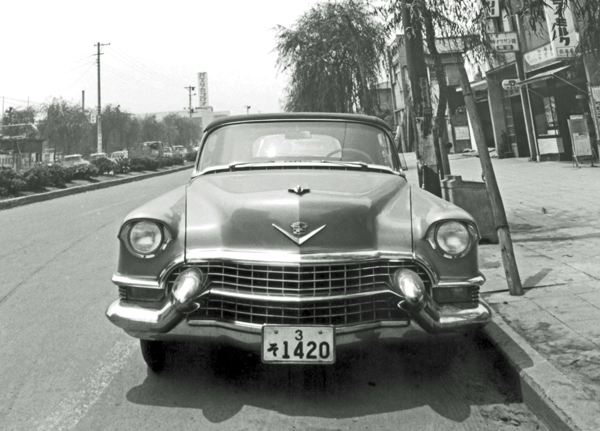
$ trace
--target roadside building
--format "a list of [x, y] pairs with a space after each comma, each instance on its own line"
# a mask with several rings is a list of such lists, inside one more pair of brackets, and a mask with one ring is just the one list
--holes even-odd
[[[449, 38], [438, 38], [435, 43], [443, 65], [448, 89], [447, 94], [448, 103], [446, 113], [446, 119], [448, 131], [448, 139], [453, 145], [453, 151], [458, 152], [472, 147], [472, 143], [464, 101], [460, 88], [458, 66], [459, 62], [463, 62], [462, 55], [463, 48], [457, 39]], [[395, 40], [389, 46], [391, 70], [391, 81], [395, 103], [395, 122], [398, 126], [397, 131], [401, 137], [404, 151], [414, 151], [412, 144], [415, 140], [416, 120], [411, 110], [410, 82], [408, 72], [406, 49], [404, 42], [404, 35], [397, 35]], [[439, 87], [434, 68], [433, 59], [425, 46], [425, 52], [431, 91], [431, 98], [434, 115], [437, 110]]]
[[27, 123], [28, 124], [17, 124], [7, 125], [0, 127], [0, 166], [5, 167], [9, 167], [17, 171], [31, 168], [34, 164], [42, 161], [43, 147], [44, 141], [35, 125]]
[[[498, 17], [489, 19], [489, 30], [497, 40], [515, 40], [510, 43], [503, 42], [495, 47], [500, 55], [498, 61], [485, 67], [485, 79], [474, 83], [474, 87], [487, 87], [487, 96], [494, 143], [499, 156], [529, 157], [535, 160], [571, 160], [574, 154], [590, 153], [592, 148], [596, 150], [596, 128], [593, 101], [590, 97], [590, 86], [583, 63], [575, 58], [576, 49], [579, 39], [578, 27], [571, 9], [557, 10], [553, 2], [546, 2], [545, 21], [532, 28], [526, 17], [516, 14], [511, 15], [507, 7], [502, 8]], [[518, 2], [512, 2], [512, 12], [520, 11]]]

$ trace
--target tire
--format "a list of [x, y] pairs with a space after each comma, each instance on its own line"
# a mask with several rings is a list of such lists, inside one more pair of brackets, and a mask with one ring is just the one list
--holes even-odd
[[166, 355], [165, 354], [165, 347], [162, 341], [144, 340], [140, 340], [140, 343], [142, 355], [147, 365], [153, 372], [158, 373], [164, 369]]

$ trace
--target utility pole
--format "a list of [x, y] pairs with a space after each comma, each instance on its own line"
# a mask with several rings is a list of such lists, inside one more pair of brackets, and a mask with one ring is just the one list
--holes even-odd
[[[195, 87], [191, 86], [187, 86], [189, 87], [183, 87], [188, 90], [189, 96], [189, 107], [188, 105], [189, 116], [191, 119], [193, 111], [192, 104], [192, 93], [195, 89]], [[195, 96], [195, 93], [194, 94]]]
[[245, 106], [247, 115], [249, 114], [249, 111], [251, 107], [250, 105], [247, 105]]
[[110, 43], [106, 44], [102, 44], [99, 42], [93, 46], [97, 46], [97, 77], [98, 91], [97, 124], [97, 153], [102, 153], [102, 138], [101, 115], [101, 87], [100, 60], [100, 56], [103, 55], [100, 51], [102, 46], [110, 45]]
[[85, 111], [85, 90], [82, 90], [82, 111]]
[[474, 136], [478, 151], [486, 186], [490, 200], [496, 229], [498, 234], [502, 259], [510, 295], [519, 296], [524, 294], [516, 261], [513, 246], [506, 214], [489, 153], [486, 143], [482, 125], [475, 99], [464, 65], [459, 65], [460, 83], [468, 113], [473, 130]]

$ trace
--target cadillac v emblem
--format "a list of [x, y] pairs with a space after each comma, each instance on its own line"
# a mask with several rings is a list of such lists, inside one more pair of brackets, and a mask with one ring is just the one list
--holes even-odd
[[308, 228], [308, 224], [301, 222], [296, 222], [290, 225], [292, 229], [292, 234], [274, 224], [271, 225], [278, 230], [291, 240], [299, 245], [301, 245], [316, 234], [326, 227], [326, 224], [308, 234], [306, 232]]

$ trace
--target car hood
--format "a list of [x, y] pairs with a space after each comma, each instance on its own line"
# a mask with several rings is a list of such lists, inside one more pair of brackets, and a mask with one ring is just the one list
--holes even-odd
[[[186, 255], [189, 259], [213, 252], [246, 252], [286, 254], [310, 254], [373, 251], [412, 252], [410, 194], [410, 189], [404, 177], [389, 173], [341, 170], [295, 170], [241, 171], [202, 175], [192, 180], [187, 189], [187, 219]], [[294, 236], [291, 225], [297, 222], [306, 223], [306, 230], [298, 236]], [[289, 191], [300, 186], [304, 191]]]

